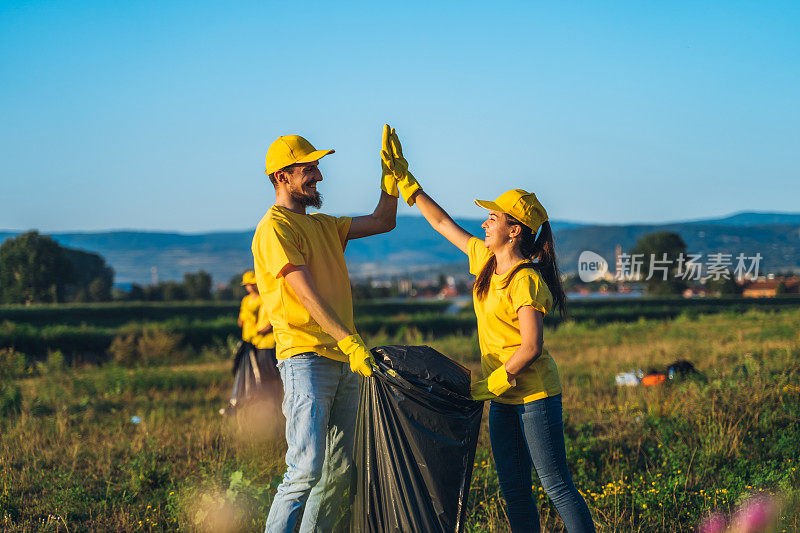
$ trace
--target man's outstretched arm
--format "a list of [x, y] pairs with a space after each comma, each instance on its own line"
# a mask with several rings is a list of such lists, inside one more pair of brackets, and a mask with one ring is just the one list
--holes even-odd
[[347, 237], [348, 240], [361, 238], [390, 231], [396, 227], [397, 198], [381, 190], [381, 195], [378, 203], [372, 214], [355, 217], [352, 220]]
[[321, 298], [316, 289], [312, 278], [306, 266], [300, 266], [288, 265], [284, 270], [283, 274], [287, 283], [296, 294], [300, 302], [323, 330], [334, 338], [337, 342], [353, 333], [344, 325], [330, 306]]

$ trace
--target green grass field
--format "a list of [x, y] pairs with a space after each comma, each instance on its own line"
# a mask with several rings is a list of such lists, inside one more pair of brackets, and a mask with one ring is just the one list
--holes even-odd
[[[101, 362], [116, 356], [111, 349], [115, 341], [150, 333], [171, 337], [169, 346], [178, 350], [163, 351], [152, 345], [137, 356], [152, 362], [161, 359], [168, 362], [183, 354], [179, 349], [186, 348], [188, 357], [209, 347], [221, 348], [230, 336], [238, 335], [236, 320], [239, 303], [186, 302], [174, 303], [152, 302], [118, 302], [95, 304], [47, 304], [0, 307], [0, 347], [11, 347], [35, 360], [42, 359], [49, 351], [60, 351], [69, 362]], [[634, 322], [643, 318], [651, 320], [725, 313], [741, 313], [753, 310], [772, 311], [800, 308], [800, 296], [755, 299], [735, 297], [699, 299], [667, 298], [618, 298], [570, 301], [570, 318], [572, 322], [594, 324]], [[470, 304], [453, 314], [444, 312], [451, 304], [446, 301], [355, 301], [354, 310], [355, 320], [360, 333], [368, 335], [385, 334], [396, 336], [412, 329], [427, 335], [440, 336], [472, 334], [476, 326], [476, 318]], [[545, 317], [545, 325], [558, 326], [561, 320], [552, 314]]]
[[[781, 530], [800, 531], [800, 475], [795, 464], [800, 457], [800, 309], [769, 312], [753, 311], [612, 324], [567, 323], [545, 333], [545, 341], [558, 363], [563, 384], [568, 460], [576, 483], [585, 496], [600, 531], [692, 531], [700, 518], [713, 509], [730, 510], [750, 494], [772, 492], [783, 501]], [[232, 382], [225, 347], [217, 347], [179, 363], [129, 368], [117, 365], [64, 367], [58, 353], [26, 372], [10, 351], [4, 351], [0, 392], [0, 530], [13, 531], [141, 530], [146, 531], [261, 531], [274, 489], [283, 473], [283, 420], [273, 406], [258, 404], [234, 421], [220, 417], [216, 410], [225, 404]], [[469, 501], [468, 531], [507, 531], [484, 420]], [[677, 359], [689, 359], [708, 379], [648, 388], [617, 388], [613, 375], [631, 369], [665, 365]], [[368, 344], [428, 344], [475, 369], [478, 357], [476, 336], [422, 337], [411, 327], [393, 335], [379, 334], [367, 339]], [[544, 530], [560, 531], [560, 521], [536, 482]]]

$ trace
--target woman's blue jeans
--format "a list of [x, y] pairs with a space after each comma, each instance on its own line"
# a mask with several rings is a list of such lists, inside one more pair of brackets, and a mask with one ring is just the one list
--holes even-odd
[[574, 485], [567, 467], [563, 430], [561, 394], [518, 405], [510, 405], [491, 402], [489, 418], [491, 444], [502, 492], [507, 504], [508, 515], [512, 532], [517, 533], [540, 532], [539, 517], [532, 491], [531, 467], [535, 468], [543, 488], [554, 504], [569, 533], [595, 532], [589, 510], [583, 498]]

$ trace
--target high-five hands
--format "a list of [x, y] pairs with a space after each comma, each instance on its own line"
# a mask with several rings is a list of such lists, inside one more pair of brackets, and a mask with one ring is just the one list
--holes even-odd
[[[408, 170], [408, 162], [403, 156], [401, 144], [394, 128], [384, 125], [383, 134], [383, 144], [381, 153], [382, 175], [382, 189], [393, 196], [398, 196], [398, 190], [410, 207], [415, 203], [414, 194], [422, 187]], [[391, 173], [396, 183], [395, 187], [386, 184], [389, 178], [387, 173]]]
[[384, 124], [382, 137], [381, 160], [381, 167], [382, 171], [381, 180], [381, 189], [388, 194], [395, 197], [399, 196], [397, 185], [397, 181], [392, 170], [394, 163], [391, 153], [390, 139], [391, 131], [388, 124]]

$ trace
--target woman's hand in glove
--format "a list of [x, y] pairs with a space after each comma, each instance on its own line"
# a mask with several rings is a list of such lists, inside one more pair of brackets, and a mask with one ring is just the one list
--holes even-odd
[[516, 379], [509, 381], [507, 373], [504, 366], [500, 366], [485, 379], [476, 382], [471, 385], [471, 396], [473, 400], [481, 401], [493, 399], [500, 396], [516, 384]]

